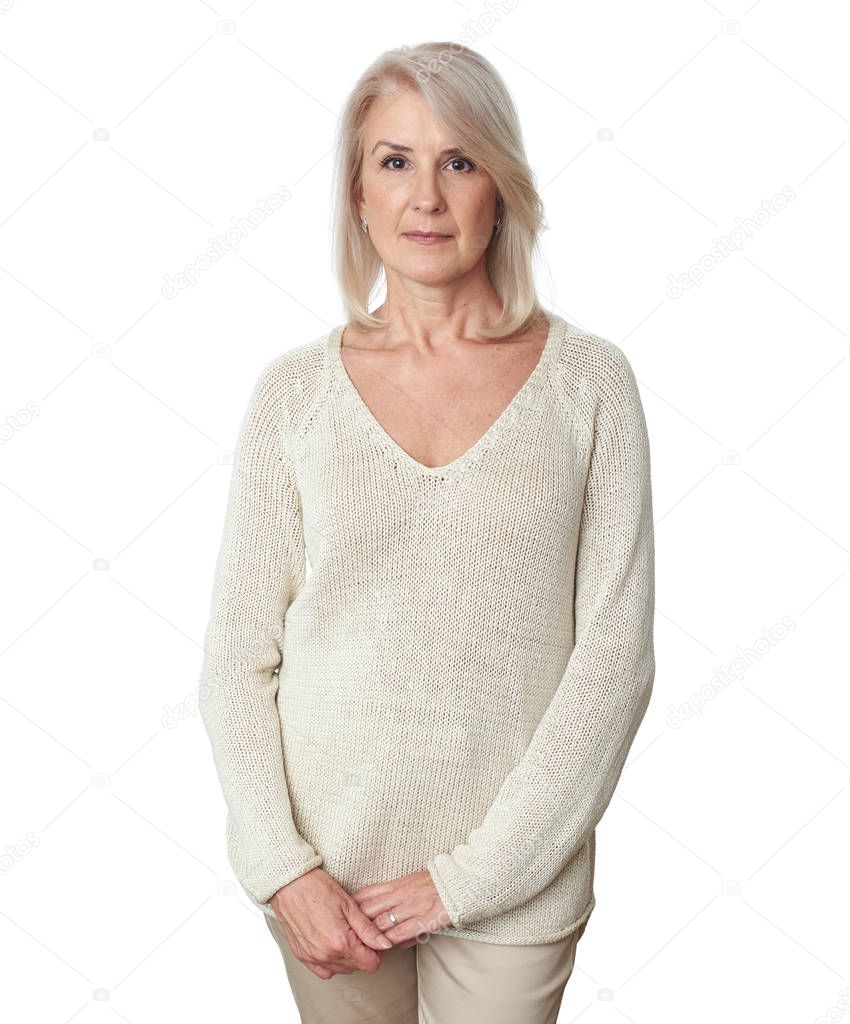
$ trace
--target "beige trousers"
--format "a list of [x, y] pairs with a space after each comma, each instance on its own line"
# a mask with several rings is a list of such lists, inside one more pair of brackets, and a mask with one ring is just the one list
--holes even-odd
[[505, 1024], [556, 1024], [565, 985], [573, 970], [577, 945], [587, 922], [561, 941], [535, 945], [505, 945], [453, 937], [447, 934], [430, 934], [426, 940], [408, 948], [394, 947], [384, 953], [381, 965], [374, 974], [358, 971], [321, 980], [295, 957], [279, 921], [263, 914], [282, 954], [289, 983], [303, 1024]]

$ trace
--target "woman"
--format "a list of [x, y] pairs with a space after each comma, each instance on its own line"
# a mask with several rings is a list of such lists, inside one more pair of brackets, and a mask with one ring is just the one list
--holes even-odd
[[[495, 69], [476, 52], [447, 42], [389, 51], [361, 76], [343, 113], [338, 154], [337, 262], [348, 322], [271, 360], [258, 378], [239, 435], [205, 648], [200, 703], [228, 808], [228, 852], [234, 872], [279, 945], [303, 1022], [553, 1022], [592, 907], [595, 834], [650, 696], [653, 678], [654, 545], [646, 426], [633, 371], [620, 348], [540, 308], [530, 263], [542, 219], [512, 100]], [[367, 301], [381, 269], [386, 275], [386, 300], [370, 314]]]

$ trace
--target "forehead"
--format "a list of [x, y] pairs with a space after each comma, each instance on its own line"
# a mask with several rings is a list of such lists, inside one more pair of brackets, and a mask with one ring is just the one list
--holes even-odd
[[371, 106], [363, 126], [364, 141], [368, 150], [379, 137], [412, 146], [427, 141], [447, 146], [453, 144], [445, 129], [420, 93], [410, 89], [398, 89], [389, 94], [376, 97]]

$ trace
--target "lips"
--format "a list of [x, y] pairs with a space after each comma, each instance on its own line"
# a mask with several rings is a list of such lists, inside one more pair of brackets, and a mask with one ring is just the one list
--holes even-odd
[[436, 247], [452, 240], [452, 236], [443, 234], [434, 233], [412, 232], [406, 232], [401, 236], [413, 244], [422, 247]]

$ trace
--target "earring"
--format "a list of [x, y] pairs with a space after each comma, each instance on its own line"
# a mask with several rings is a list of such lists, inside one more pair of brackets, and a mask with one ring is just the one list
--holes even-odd
[[500, 231], [502, 223], [502, 219], [503, 218], [499, 217], [495, 224], [495, 233], [498, 233]]
[[367, 233], [368, 233], [368, 223], [366, 219], [362, 217], [361, 222], [362, 230]]

